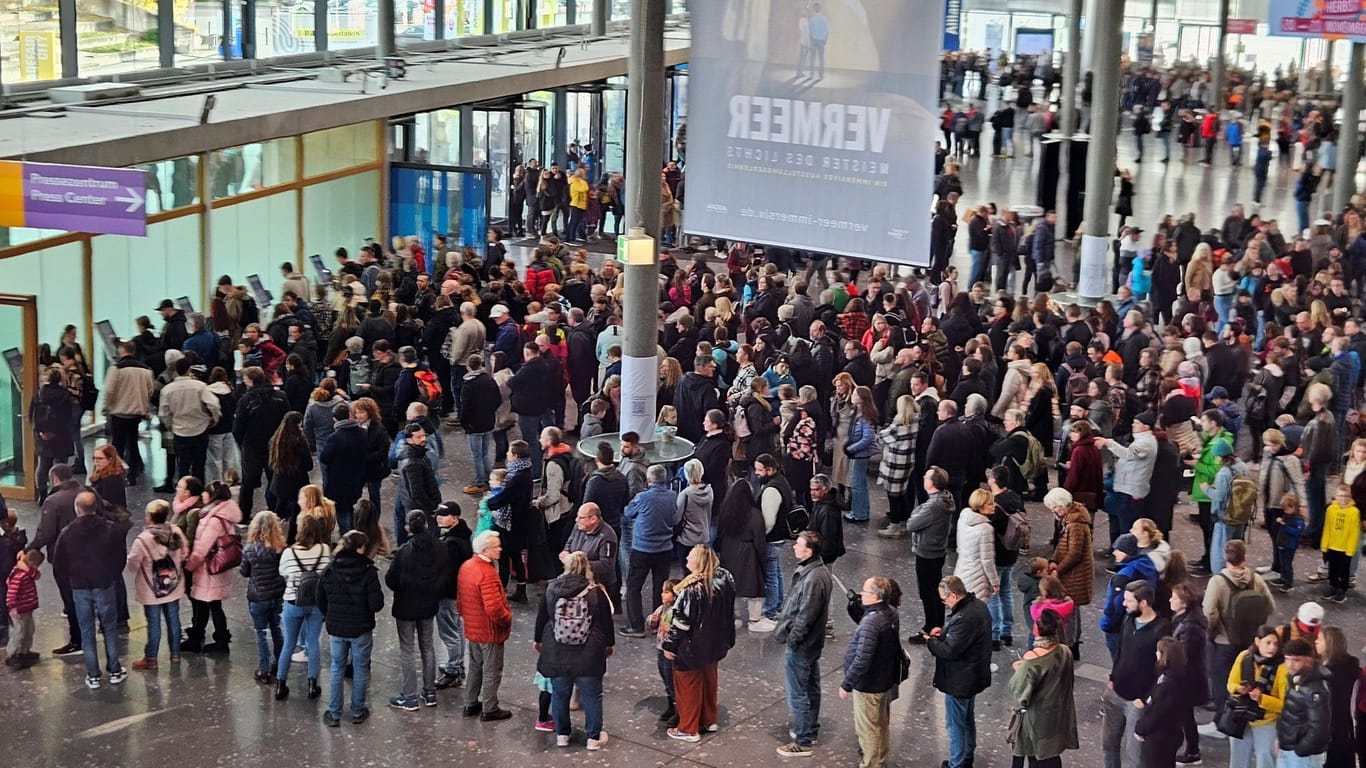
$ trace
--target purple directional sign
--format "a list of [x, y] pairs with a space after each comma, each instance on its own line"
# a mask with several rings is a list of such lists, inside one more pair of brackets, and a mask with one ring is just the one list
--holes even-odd
[[[22, 193], [22, 226], [45, 229], [54, 229], [95, 234], [146, 236], [145, 177], [142, 170], [62, 165], [25, 162], [8, 162], [0, 177], [12, 183], [16, 175], [20, 176]], [[16, 201], [11, 195], [0, 195], [6, 204], [3, 218], [13, 220], [18, 212], [10, 209]], [[19, 166], [17, 175], [13, 166]]]

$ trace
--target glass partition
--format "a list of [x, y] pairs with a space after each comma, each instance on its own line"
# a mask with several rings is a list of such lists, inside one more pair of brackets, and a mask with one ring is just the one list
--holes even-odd
[[292, 137], [219, 150], [210, 154], [209, 178], [213, 200], [219, 200], [264, 189], [293, 181], [296, 174], [296, 144]]
[[6, 54], [0, 58], [0, 78], [7, 84], [28, 83], [61, 78], [61, 53], [62, 43], [59, 30], [57, 3], [52, 0], [20, 0], [7, 4], [0, 12], [0, 36]]
[[33, 498], [33, 449], [31, 433], [26, 417], [26, 394], [31, 397], [36, 391], [36, 351], [34, 347], [33, 308], [34, 298], [30, 296], [0, 295], [0, 488], [10, 500]]
[[146, 172], [146, 210], [149, 215], [197, 204], [200, 199], [199, 193], [198, 156], [190, 156], [168, 160], [136, 166]]
[[304, 173], [307, 177], [375, 162], [378, 156], [377, 137], [374, 123], [365, 122], [303, 135]]
[[490, 173], [487, 169], [408, 164], [390, 164], [390, 185], [389, 228], [392, 235], [418, 235], [426, 251], [430, 254], [434, 232], [448, 233], [451, 245], [472, 246], [482, 255], [486, 250], [490, 205]]

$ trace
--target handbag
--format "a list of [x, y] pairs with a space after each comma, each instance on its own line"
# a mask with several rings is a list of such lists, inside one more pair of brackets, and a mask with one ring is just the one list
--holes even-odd
[[242, 563], [243, 552], [242, 539], [233, 529], [229, 528], [215, 540], [205, 561], [207, 572], [212, 575], [218, 575], [238, 567]]
[[1248, 725], [1250, 699], [1245, 696], [1228, 696], [1224, 701], [1216, 715], [1214, 722], [1218, 731], [1233, 738], [1243, 738]]

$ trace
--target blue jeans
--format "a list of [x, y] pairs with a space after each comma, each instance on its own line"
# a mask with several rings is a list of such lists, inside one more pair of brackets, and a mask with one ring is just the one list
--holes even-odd
[[975, 281], [982, 279], [987, 260], [987, 255], [986, 251], [969, 249], [970, 261], [970, 271], [966, 285], [970, 288]]
[[530, 459], [533, 473], [538, 477], [541, 470], [543, 456], [539, 441], [539, 435], [542, 428], [550, 424], [549, 411], [538, 414], [530, 415], [517, 414], [518, 427], [521, 439], [527, 442], [530, 448]]
[[1299, 232], [1309, 228], [1309, 211], [1310, 201], [1295, 200], [1295, 204], [1299, 228]]
[[447, 659], [441, 669], [445, 674], [464, 676], [465, 641], [463, 620], [459, 612], [454, 598], [442, 598], [439, 603], [439, 608], [435, 620], [437, 634], [447, 653]]
[[1225, 567], [1224, 551], [1225, 545], [1231, 540], [1244, 540], [1245, 536], [1246, 526], [1230, 526], [1220, 520], [1216, 520], [1214, 524], [1210, 547], [1210, 573], [1217, 574]]
[[767, 543], [767, 558], [764, 565], [764, 587], [765, 593], [763, 609], [763, 615], [771, 619], [776, 617], [780, 612], [783, 599], [783, 583], [780, 558], [782, 546], [776, 543]]
[[1218, 319], [1218, 332], [1222, 331], [1223, 327], [1229, 323], [1232, 317], [1236, 296], [1233, 294], [1222, 295], [1214, 294], [1214, 305]]
[[345, 638], [333, 636], [330, 639], [330, 655], [331, 663], [328, 713], [337, 717], [341, 715], [344, 687], [343, 681], [348, 651], [353, 670], [351, 701], [351, 714], [356, 717], [367, 709], [367, 700], [373, 642], [373, 632], [368, 632], [358, 638]]
[[672, 706], [675, 702], [674, 668], [673, 661], [667, 658], [662, 650], [657, 652], [657, 667], [669, 704]]
[[603, 677], [556, 677], [551, 679], [551, 708], [557, 735], [566, 736], [571, 734], [570, 701], [574, 688], [578, 689], [585, 720], [585, 732], [588, 738], [597, 739], [601, 735], [603, 720]]
[[467, 441], [472, 456], [475, 472], [475, 485], [488, 485], [490, 469], [489, 452], [492, 441], [492, 433], [487, 432], [481, 433], [467, 434]]
[[82, 649], [88, 677], [99, 677], [101, 673], [96, 645], [96, 621], [98, 620], [105, 643], [107, 670], [112, 673], [122, 669], [118, 654], [117, 616], [114, 587], [112, 583], [108, 587], [97, 589], [72, 589], [72, 596], [81, 635]]
[[259, 672], [263, 674], [271, 674], [276, 667], [278, 657], [282, 652], [281, 616], [283, 601], [278, 598], [274, 600], [248, 603], [249, 613], [251, 617], [257, 646]]
[[[1243, 738], [1229, 738], [1230, 766], [1255, 766], [1255, 768], [1271, 768], [1276, 764], [1276, 723], [1272, 722], [1264, 725], [1247, 727]], [[1286, 750], [1290, 756], [1294, 757], [1293, 750]], [[1286, 765], [1283, 761], [1280, 765]]]
[[[792, 729], [795, 733], [795, 743], [809, 747], [818, 738], [821, 697], [819, 660], [821, 654], [799, 651], [789, 647], [785, 651], [786, 693], [787, 703], [792, 719]], [[812, 631], [824, 631], [819, 628]]]
[[1000, 587], [996, 594], [992, 595], [988, 602], [988, 607], [992, 622], [992, 640], [999, 640], [1004, 637], [1012, 637], [1013, 629], [1013, 619], [1014, 601], [1011, 589], [1013, 570], [1012, 566], [997, 566]]
[[851, 509], [848, 516], [852, 519], [862, 521], [868, 520], [870, 516], [868, 482], [867, 470], [868, 458], [851, 458], [850, 463], [850, 493]]
[[283, 642], [277, 666], [277, 678], [281, 681], [287, 681], [291, 659], [291, 651], [302, 636], [307, 655], [307, 678], [316, 680], [320, 674], [320, 634], [323, 622], [322, 612], [316, 606], [300, 607], [291, 602], [284, 602], [282, 616]]
[[1326, 753], [1301, 757], [1290, 750], [1282, 750], [1278, 753], [1276, 768], [1322, 768], [1326, 760]]
[[965, 768], [973, 762], [976, 743], [975, 710], [975, 697], [960, 698], [945, 693], [945, 706], [950, 744], [950, 757], [948, 763], [949, 768]]
[[400, 496], [396, 494], [394, 500], [394, 530], [396, 547], [402, 546], [409, 538], [406, 528], [406, 511]]
[[161, 637], [161, 625], [163, 616], [167, 627], [170, 655], [177, 658], [180, 654], [181, 628], [179, 601], [155, 605], [144, 605], [144, 612], [147, 623], [147, 641], [144, 651], [144, 657], [148, 659], [157, 659]]
[[508, 437], [509, 430], [505, 429], [499, 429], [492, 432], [492, 438], [494, 445], [494, 464], [503, 461], [508, 451], [509, 442]]
[[1009, 155], [1013, 155], [1013, 127], [1005, 127], [1001, 129], [1001, 148], [1003, 153]]

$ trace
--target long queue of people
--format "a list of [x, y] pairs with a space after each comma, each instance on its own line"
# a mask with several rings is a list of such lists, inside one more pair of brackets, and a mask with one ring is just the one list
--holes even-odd
[[[126, 679], [115, 645], [129, 590], [148, 613], [149, 643], [135, 669], [156, 670], [163, 622], [173, 662], [183, 653], [225, 653], [232, 643], [223, 608], [243, 572], [258, 650], [257, 680], [287, 700], [290, 661], [306, 662], [305, 695], [321, 697], [321, 627], [331, 640], [330, 726], [340, 722], [348, 657], [353, 678], [350, 719], [363, 721], [375, 615], [389, 603], [400, 642], [402, 688], [388, 703], [399, 711], [437, 705], [437, 692], [463, 685], [465, 715], [506, 720], [497, 692], [515, 604], [544, 586], [535, 630], [543, 694], [536, 725], [569, 744], [568, 699], [579, 690], [591, 748], [602, 748], [601, 681], [617, 637], [657, 637], [669, 737], [695, 742], [717, 726], [717, 668], [742, 628], [784, 641], [793, 734], [780, 755], [812, 755], [819, 730], [819, 661], [829, 619], [829, 567], [843, 552], [844, 527], [870, 521], [872, 485], [882, 485], [889, 513], [877, 536], [909, 541], [923, 623], [908, 641], [932, 653], [949, 723], [951, 768], [972, 764], [976, 697], [989, 687], [992, 654], [1016, 647], [1015, 621], [1029, 628], [1010, 689], [1018, 714], [1015, 754], [1047, 765], [1076, 744], [1070, 692], [1086, 619], [1099, 624], [1113, 668], [1105, 699], [1107, 765], [1198, 761], [1192, 698], [1171, 682], [1202, 669], [1213, 701], [1279, 699], [1282, 708], [1221, 731], [1253, 751], [1274, 721], [1283, 764], [1326, 751], [1356, 710], [1329, 711], [1317, 665], [1345, 663], [1342, 643], [1307, 652], [1295, 641], [1325, 637], [1322, 607], [1302, 607], [1270, 653], [1257, 645], [1254, 661], [1288, 672], [1280, 697], [1243, 676], [1237, 653], [1262, 641], [1275, 610], [1267, 580], [1292, 593], [1300, 543], [1320, 549], [1326, 601], [1342, 602], [1352, 588], [1366, 482], [1366, 444], [1355, 444], [1363, 334], [1352, 266], [1341, 248], [1277, 243], [1259, 220], [1234, 218], [1205, 235], [1186, 219], [1151, 248], [1120, 249], [1130, 273], [1167, 261], [1184, 292], [1128, 294], [1089, 313], [1040, 293], [1027, 302], [977, 279], [963, 290], [951, 265], [936, 280], [811, 258], [804, 272], [794, 252], [732, 244], [723, 269], [700, 254], [682, 265], [668, 252], [660, 265], [659, 426], [696, 443], [695, 457], [677, 469], [647, 465], [639, 434], [581, 458], [571, 440], [619, 429], [621, 404], [620, 275], [548, 237], [524, 269], [454, 251], [433, 255], [449, 267], [440, 281], [368, 246], [358, 263], [338, 252], [341, 286], [306, 304], [307, 284], [290, 286], [264, 330], [228, 277], [219, 281], [213, 310], [174, 346], [185, 321], [169, 306], [162, 337], [128, 339], [102, 384], [110, 434], [81, 485], [76, 423], [92, 386], [75, 338], [64, 338], [32, 412], [44, 465], [42, 517], [32, 542], [6, 523], [11, 606], [30, 607], [43, 555], [56, 575], [71, 633], [58, 655], [84, 655], [89, 686]], [[907, 663], [899, 634], [900, 584], [874, 574], [850, 600], [860, 623], [849, 646], [841, 692], [852, 697], [865, 766], [886, 761], [890, 701]], [[153, 413], [173, 460], [130, 548], [126, 487], [145, 473], [137, 429]], [[475, 468], [465, 515], [443, 486], [441, 459], [462, 430]], [[1172, 548], [1173, 516], [1188, 468], [1201, 532], [1198, 561]], [[1244, 539], [1260, 520], [1277, 554], [1261, 574], [1248, 565]], [[1092, 592], [1097, 561], [1112, 558], [1115, 575], [1103, 600]], [[1054, 511], [1053, 537], [1032, 528], [1026, 501]], [[799, 571], [784, 585], [780, 555], [792, 538]], [[1225, 279], [1247, 285], [1248, 301], [1220, 301]], [[30, 664], [22, 620], [10, 666]], [[1355, 243], [1361, 220], [1350, 210], [1336, 226]], [[188, 593], [192, 622], [181, 637], [179, 602]], [[392, 484], [393, 511], [380, 509], [383, 483]], [[104, 679], [95, 645], [102, 631], [107, 653]], [[437, 665], [433, 629], [447, 654]], [[266, 510], [255, 510], [263, 478]]]

